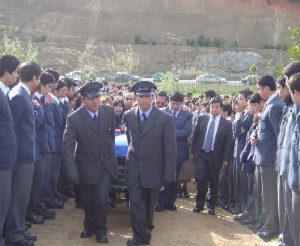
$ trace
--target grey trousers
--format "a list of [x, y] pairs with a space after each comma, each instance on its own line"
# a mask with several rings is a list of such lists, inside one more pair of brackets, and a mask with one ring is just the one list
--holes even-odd
[[142, 240], [147, 240], [151, 238], [151, 233], [150, 228], [153, 224], [153, 219], [155, 206], [157, 201], [157, 197], [160, 190], [159, 188], [143, 188], [141, 184], [139, 178], [133, 186], [129, 187], [128, 186], [130, 204], [131, 208], [131, 222], [134, 233], [134, 238]]
[[5, 244], [3, 239], [2, 238], [3, 228], [6, 218], [9, 208], [11, 198], [11, 194], [12, 174], [12, 168], [8, 168], [10, 169], [0, 169], [0, 246], [4, 246]]
[[24, 233], [26, 228], [25, 224], [25, 220], [26, 212], [30, 197], [30, 192], [32, 184], [33, 175], [34, 169], [33, 162], [28, 164], [18, 164], [13, 167], [12, 185], [11, 194], [11, 200], [6, 222], [5, 233], [6, 240], [10, 243], [15, 243], [20, 241], [24, 239]]
[[256, 165], [254, 176], [254, 185], [253, 194], [254, 198], [255, 214], [255, 218], [257, 222], [258, 223], [262, 223], [264, 215], [263, 211], [262, 202], [262, 190], [261, 175], [261, 171], [258, 165]]
[[292, 226], [292, 230], [294, 245], [296, 246], [300, 246], [300, 191], [298, 190], [296, 191], [292, 191], [292, 209], [291, 214]]
[[262, 193], [262, 199], [265, 215], [264, 222], [263, 220], [264, 227], [270, 231], [274, 231], [277, 232], [278, 230], [278, 208], [277, 199], [278, 201], [277, 194], [277, 173], [275, 169], [275, 165], [270, 165], [272, 166], [258, 166], [258, 170], [259, 168], [261, 173]]
[[62, 161], [62, 155], [58, 153], [52, 153], [50, 170], [50, 174], [49, 179], [46, 196], [46, 200], [50, 201], [56, 198], [56, 197], [58, 193], [58, 185], [60, 176]]

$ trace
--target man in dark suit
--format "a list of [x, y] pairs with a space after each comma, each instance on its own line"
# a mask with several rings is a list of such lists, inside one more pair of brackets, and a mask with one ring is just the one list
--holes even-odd
[[41, 69], [40, 66], [32, 62], [28, 63], [25, 63], [20, 66], [19, 73], [20, 81], [18, 85], [13, 88], [9, 94], [11, 109], [13, 116], [18, 145], [17, 164], [13, 167], [12, 190], [12, 194], [10, 206], [6, 221], [5, 234], [7, 244], [18, 245], [34, 245], [33, 241], [36, 240], [36, 236], [29, 234], [25, 226], [25, 217], [30, 195], [34, 168], [33, 164], [36, 159], [36, 145], [35, 122], [34, 112], [31, 94], [35, 92], [40, 82]]
[[151, 231], [153, 228], [153, 218], [155, 205], [157, 201], [157, 196], [162, 185], [176, 181], [176, 143], [174, 123], [172, 116], [152, 106], [154, 99], [153, 93], [156, 87], [153, 83], [146, 81], [142, 81], [133, 85], [132, 90], [137, 95], [138, 106], [129, 111], [125, 112], [123, 120], [127, 128], [128, 144], [128, 149], [125, 178], [126, 182], [128, 186], [131, 209], [131, 221], [134, 234], [132, 239], [127, 241], [127, 245], [145, 245], [150, 243]]
[[251, 138], [251, 144], [255, 146], [254, 159], [257, 166], [255, 173], [256, 177], [261, 180], [262, 186], [262, 200], [264, 211], [264, 219], [262, 227], [257, 234], [260, 237], [265, 240], [269, 240], [278, 233], [278, 221], [277, 190], [277, 174], [275, 169], [275, 165], [277, 145], [277, 139], [279, 132], [280, 119], [282, 114], [283, 106], [284, 106], [276, 90], [276, 84], [274, 78], [269, 75], [265, 75], [257, 82], [257, 89], [263, 100], [267, 100], [262, 112], [258, 126], [257, 137], [253, 135]]
[[16, 71], [20, 63], [16, 57], [8, 55], [0, 57], [0, 246], [4, 246], [4, 241], [2, 237], [4, 223], [7, 215], [10, 203], [11, 195], [12, 171], [12, 167], [16, 164], [17, 160], [17, 140], [14, 127], [13, 117], [11, 111], [7, 94], [9, 90], [8, 86], [13, 85], [16, 81], [18, 76]]
[[66, 170], [66, 176], [70, 183], [76, 184], [80, 183], [82, 198], [82, 203], [85, 214], [84, 228], [81, 234], [81, 238], [88, 238], [95, 234], [98, 242], [103, 243], [108, 242], [106, 225], [107, 219], [109, 194], [110, 186], [112, 179], [117, 178], [118, 172], [114, 148], [115, 130], [115, 115], [112, 107], [104, 105], [100, 106], [100, 92], [101, 84], [94, 82], [90, 82], [82, 87], [80, 90], [83, 106], [69, 115], [67, 119], [67, 122], [63, 140], [63, 163]]
[[189, 159], [189, 147], [188, 138], [192, 131], [192, 119], [193, 115], [188, 111], [182, 110], [182, 104], [185, 96], [181, 93], [177, 92], [170, 96], [170, 106], [163, 111], [172, 115], [175, 124], [175, 128], [177, 147], [176, 175], [176, 182], [168, 184], [159, 194], [158, 199], [158, 203], [155, 210], [158, 211], [163, 211], [166, 209], [173, 211], [177, 210], [175, 203], [177, 197], [178, 189], [178, 182], [179, 176], [183, 163]]
[[[208, 213], [214, 216], [215, 212], [215, 208], [218, 197], [219, 179], [219, 174], [222, 167], [228, 166], [232, 156], [233, 138], [232, 134], [231, 123], [221, 116], [222, 108], [222, 100], [216, 97], [210, 100], [210, 116], [204, 115], [199, 117], [195, 129], [193, 137], [191, 150], [196, 160], [196, 179], [197, 187], [196, 206], [192, 212], [198, 213], [204, 210], [205, 199], [206, 201], [207, 199]], [[208, 186], [209, 182], [209, 192], [207, 195]]]

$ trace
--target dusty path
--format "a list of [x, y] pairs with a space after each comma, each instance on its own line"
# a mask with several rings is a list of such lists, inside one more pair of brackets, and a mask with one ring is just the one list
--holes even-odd
[[[208, 215], [205, 211], [203, 214], [195, 214], [191, 212], [194, 205], [194, 198], [188, 199], [178, 199], [178, 212], [167, 211], [162, 213], [155, 213], [155, 228], [153, 231], [151, 245], [158, 246], [177, 245], [181, 246], [185, 245], [214, 246], [212, 245], [236, 246], [259, 245], [274, 246], [278, 244], [274, 241], [266, 244], [250, 232], [246, 227], [242, 226], [237, 223], [232, 221], [232, 216], [220, 209], [216, 210], [217, 216]], [[63, 210], [56, 210], [58, 218], [52, 221], [47, 221], [43, 226], [35, 226], [30, 230], [37, 234], [39, 239], [36, 245], [41, 246], [62, 246], [99, 245], [94, 238], [88, 239], [80, 239], [80, 233], [82, 228], [83, 214], [82, 210], [74, 208], [73, 200], [69, 199]], [[109, 245], [118, 246], [126, 245], [127, 238], [131, 238], [132, 232], [130, 228], [129, 212], [125, 204], [121, 204], [111, 210], [108, 221], [109, 231], [108, 230]]]

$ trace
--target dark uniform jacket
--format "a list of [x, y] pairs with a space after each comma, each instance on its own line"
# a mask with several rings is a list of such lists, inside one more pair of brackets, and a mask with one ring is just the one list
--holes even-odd
[[134, 185], [139, 178], [143, 188], [160, 188], [165, 183], [175, 182], [176, 172], [176, 140], [174, 122], [172, 116], [153, 107], [147, 119], [142, 124], [141, 131], [139, 128], [139, 111], [137, 106], [131, 110], [124, 113], [123, 120], [127, 128], [128, 144], [129, 142], [126, 166], [126, 173], [125, 175], [127, 184], [130, 186]]
[[96, 184], [100, 181], [103, 171], [106, 170], [113, 178], [117, 178], [118, 171], [115, 153], [114, 141], [115, 137], [115, 117], [113, 108], [105, 105], [101, 105], [98, 110], [98, 120], [93, 119], [87, 110], [84, 106], [70, 114], [67, 118], [66, 128], [64, 133], [63, 146], [63, 162], [67, 171], [67, 176], [71, 182], [80, 180], [81, 183], [90, 184]]

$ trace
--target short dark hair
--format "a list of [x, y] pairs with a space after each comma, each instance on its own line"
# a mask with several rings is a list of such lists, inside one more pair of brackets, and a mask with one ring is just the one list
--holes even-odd
[[299, 73], [300, 73], [300, 61], [295, 61], [297, 62], [292, 62], [287, 65], [284, 69], [284, 70], [283, 74], [289, 78], [294, 74]]
[[24, 62], [26, 63], [22, 63], [19, 68], [19, 77], [21, 82], [30, 82], [33, 78], [34, 76], [38, 77], [41, 75], [42, 71], [41, 67], [37, 64], [33, 62]]
[[289, 83], [289, 87], [291, 92], [294, 93], [296, 91], [300, 92], [300, 73], [295, 73], [297, 74], [294, 74], [290, 77], [288, 81]]
[[5, 73], [5, 71], [11, 74], [17, 69], [20, 63], [20, 62], [15, 56], [9, 55], [5, 55], [0, 58], [0, 77], [3, 77]]
[[58, 80], [56, 88], [56, 91], [59, 91], [61, 88], [66, 87], [67, 87], [67, 85], [64, 81], [60, 80]]
[[166, 92], [164, 91], [159, 91], [156, 96], [165, 97], [168, 102], [169, 100], [169, 98]]
[[269, 87], [271, 91], [275, 91], [276, 89], [276, 84], [274, 79], [273, 76], [269, 75], [266, 75], [262, 77], [258, 80], [258, 83], [257, 81], [258, 86], [265, 87]]
[[211, 99], [209, 103], [209, 105], [219, 103], [221, 108], [223, 107], [223, 103], [220, 97], [215, 97], [211, 98]]
[[250, 90], [246, 89], [247, 90], [243, 90], [238, 93], [242, 95], [245, 97], [246, 101], [248, 101], [249, 97], [254, 93]]
[[70, 89], [72, 87], [76, 87], [77, 85], [77, 83], [73, 80], [67, 77], [62, 80], [66, 83], [68, 89]]
[[206, 97], [208, 97], [212, 98], [216, 97], [216, 92], [213, 90], [206, 90], [208, 91], [204, 91], [203, 95]]
[[170, 101], [173, 101], [183, 103], [184, 99], [184, 95], [183, 94], [179, 92], [177, 92], [173, 93], [170, 97]]
[[123, 100], [119, 99], [118, 99], [114, 101], [113, 101], [112, 105], [113, 107], [121, 105], [123, 109], [123, 114], [126, 110], [126, 108]]
[[52, 69], [48, 69], [47, 72], [52, 74], [53, 75], [55, 79], [55, 83], [57, 83], [60, 77], [60, 74], [56, 71]]
[[256, 103], [260, 103], [262, 100], [262, 98], [258, 92], [255, 92], [250, 98], [249, 102], [253, 104]]
[[49, 84], [53, 84], [55, 83], [55, 79], [52, 74], [51, 74], [47, 72], [43, 72], [41, 75], [40, 80], [41, 85], [45, 86], [45, 85]]
[[231, 116], [233, 112], [232, 106], [229, 104], [224, 104], [222, 110], [223, 108], [223, 112], [228, 112], [228, 116]]
[[286, 78], [283, 76], [279, 76], [276, 81], [276, 83], [282, 87], [285, 87], [286, 85]]

